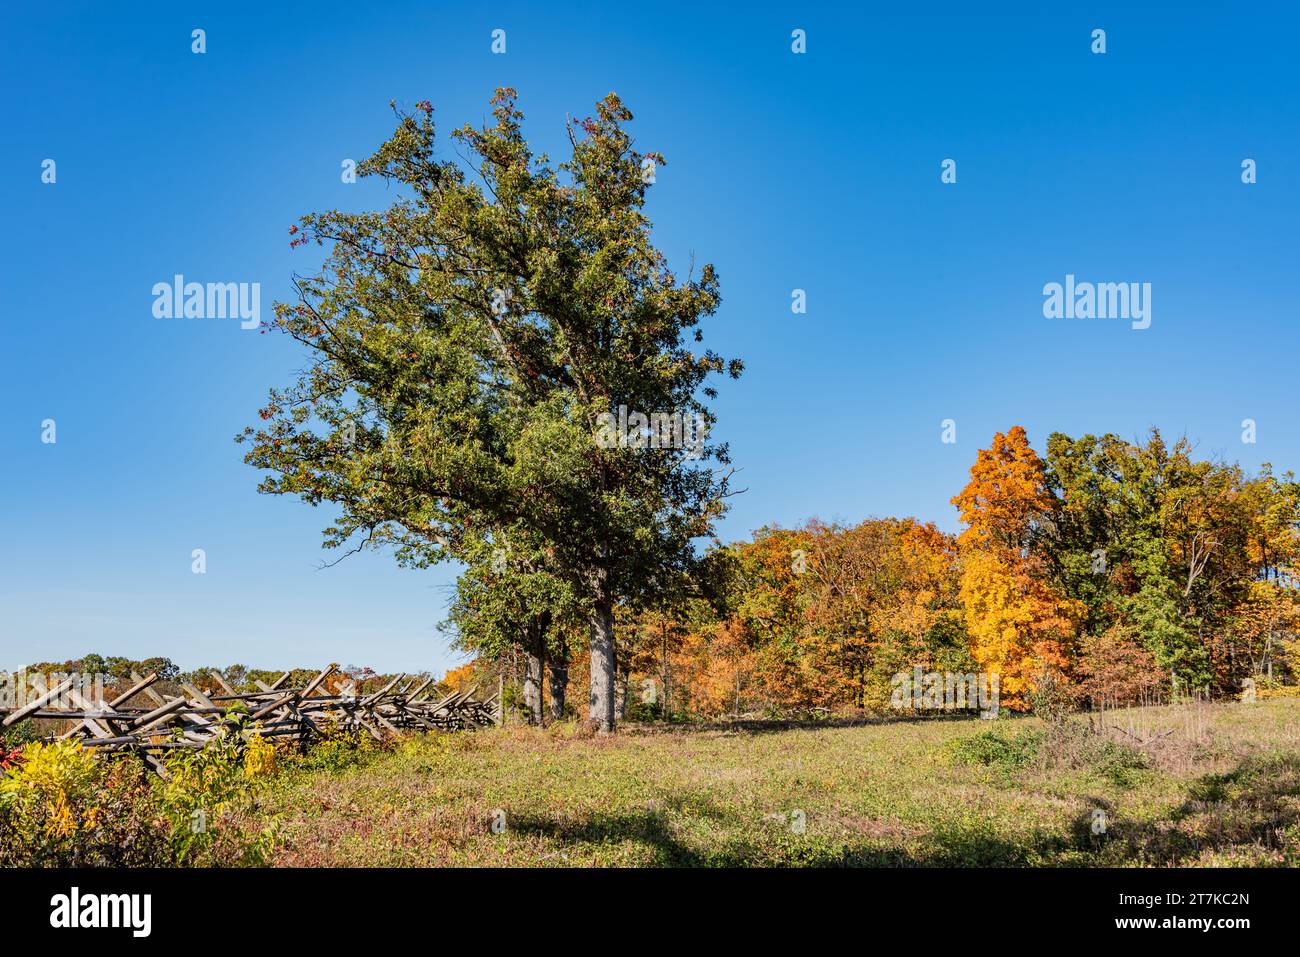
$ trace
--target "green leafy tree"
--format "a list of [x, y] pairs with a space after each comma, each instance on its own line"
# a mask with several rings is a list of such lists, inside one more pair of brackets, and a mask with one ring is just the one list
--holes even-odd
[[1237, 466], [1193, 459], [1191, 444], [1184, 438], [1169, 446], [1154, 429], [1143, 444], [1129, 443], [1114, 435], [1071, 437], [1053, 433], [1048, 444], [1048, 482], [1059, 503], [1052, 524], [1038, 544], [1063, 590], [1088, 607], [1085, 633], [1097, 637], [1118, 626], [1135, 625], [1140, 642], [1169, 677], [1169, 687], [1203, 688], [1212, 682], [1210, 637], [1222, 633], [1254, 574], [1247, 548], [1251, 519], [1242, 494], [1249, 484]]
[[[517, 529], [528, 541], [551, 548], [547, 561], [589, 608], [590, 719], [603, 732], [615, 727], [613, 607], [696, 563], [695, 540], [709, 533], [729, 494], [726, 446], [709, 442], [711, 373], [741, 374], [741, 364], [689, 345], [703, 340], [698, 324], [719, 305], [718, 279], [711, 265], [680, 281], [652, 242], [644, 205], [652, 168], [664, 158], [635, 150], [625, 125], [633, 116], [613, 93], [599, 103], [595, 115], [567, 128], [571, 157], [557, 166], [529, 150], [513, 90], [499, 90], [492, 103], [492, 121], [480, 128], [464, 126], [452, 134], [469, 168], [439, 158], [430, 104], [398, 116], [397, 130], [357, 172], [384, 179], [399, 195], [387, 210], [366, 213], [328, 212], [307, 216], [291, 229], [294, 245], [315, 241], [329, 250], [318, 274], [297, 280], [298, 302], [277, 304], [275, 325], [307, 347], [312, 361], [291, 386], [271, 391], [261, 427], [244, 431], [248, 463], [269, 472], [260, 490], [336, 504], [342, 513], [324, 535], [327, 547], [392, 548], [399, 562], [416, 566], [466, 557], [496, 529]], [[650, 441], [641, 429], [623, 430], [624, 410], [703, 424], [697, 443]]]
[[448, 622], [456, 634], [455, 645], [460, 649], [502, 664], [510, 651], [517, 648], [524, 655], [524, 701], [533, 724], [544, 723], [543, 694], [544, 676], [550, 688], [550, 718], [557, 719], [563, 715], [570, 641], [588, 614], [570, 581], [552, 571], [545, 548], [525, 548], [522, 539], [497, 534], [469, 547], [469, 566], [459, 578]]

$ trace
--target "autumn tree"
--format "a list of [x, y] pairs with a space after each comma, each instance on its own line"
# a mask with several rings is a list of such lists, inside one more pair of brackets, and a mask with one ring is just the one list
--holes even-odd
[[1228, 664], [1227, 680], [1234, 684], [1244, 677], [1273, 679], [1276, 664], [1287, 665], [1287, 649], [1300, 635], [1300, 597], [1295, 590], [1272, 579], [1251, 582], [1247, 597], [1233, 609], [1234, 614], [1221, 648], [1211, 648], [1213, 657]]
[[874, 624], [870, 666], [862, 694], [865, 703], [878, 708], [886, 705], [891, 698], [893, 676], [920, 666], [925, 672], [936, 671], [966, 674], [976, 669], [962, 612], [960, 585], [960, 556], [955, 537], [942, 532], [932, 524], [908, 519], [894, 524], [894, 542], [901, 567], [897, 585], [878, 606]]
[[957, 553], [951, 537], [911, 519], [872, 519], [848, 527], [812, 520], [795, 529], [766, 528], [718, 553], [731, 557], [730, 597], [714, 631], [690, 629], [686, 643], [693, 651], [694, 673], [704, 673], [700, 665], [713, 649], [726, 649], [727, 656], [754, 669], [744, 684], [755, 706], [784, 713], [820, 708], [882, 706], [889, 698], [890, 678], [897, 671], [935, 664], [954, 670], [970, 671], [958, 599]]
[[1142, 645], [1134, 627], [1116, 624], [1100, 633], [1086, 635], [1080, 640], [1079, 657], [1076, 668], [1079, 679], [1078, 694], [1095, 710], [1159, 702], [1164, 691], [1164, 681], [1154, 657]]
[[[761, 706], [775, 710], [804, 710], [822, 704], [844, 686], [845, 677], [825, 634], [816, 634], [809, 628], [813, 606], [809, 590], [814, 559], [812, 533], [807, 529], [791, 530], [772, 527], [758, 530], [750, 542], [740, 543], [733, 549], [737, 564], [734, 584], [737, 590], [729, 620], [714, 634], [716, 645], [725, 649], [727, 659], [753, 667], [753, 687], [761, 692]], [[741, 687], [737, 680], [737, 698]]]
[[1055, 502], [1048, 490], [1043, 462], [1030, 446], [1024, 428], [1017, 426], [994, 435], [990, 448], [978, 452], [968, 485], [952, 500], [966, 526], [959, 537], [963, 565], [960, 592], [975, 659], [985, 671], [1000, 674], [1002, 700], [1009, 708], [1026, 710], [1040, 676], [1046, 673], [1060, 678], [1070, 662], [1070, 645], [1082, 607], [1052, 588], [1045, 565], [1033, 548], [1045, 525], [1051, 521]]
[[1184, 437], [1171, 445], [1154, 429], [1142, 443], [1131, 443], [1112, 435], [1071, 438], [1057, 432], [1048, 439], [1047, 483], [1057, 501], [1052, 520], [1037, 542], [1037, 553], [1047, 562], [1057, 588], [1085, 605], [1084, 633], [1098, 636], [1115, 627], [1129, 628], [1165, 675], [1168, 689], [1214, 687], [1223, 692], [1235, 689], [1249, 668], [1250, 651], [1241, 645], [1255, 633], [1250, 605], [1262, 594], [1257, 585], [1271, 581], [1282, 599], [1293, 593], [1286, 571], [1295, 558], [1298, 512], [1293, 478], [1274, 476], [1268, 467], [1251, 479], [1237, 465], [1195, 458], [1191, 444]]

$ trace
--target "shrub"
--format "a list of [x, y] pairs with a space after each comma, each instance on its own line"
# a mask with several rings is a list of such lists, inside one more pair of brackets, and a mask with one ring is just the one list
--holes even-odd
[[28, 745], [21, 761], [12, 763], [0, 781], [0, 866], [94, 867], [161, 866], [171, 863], [171, 845], [143, 764], [133, 757], [103, 762], [75, 741]]
[[1073, 708], [1075, 693], [1059, 671], [1046, 669], [1037, 676], [1031, 697], [1031, 709], [1035, 715], [1053, 724], [1059, 724], [1065, 721]]
[[997, 727], [952, 742], [949, 746], [951, 755], [958, 763], [980, 765], [1007, 771], [1023, 770], [1032, 767], [1042, 770], [1068, 769], [1093, 772], [1120, 787], [1131, 786], [1135, 773], [1152, 767], [1150, 758], [1138, 749], [1093, 731], [1089, 726], [1077, 722], [1063, 721], [1041, 730], [1026, 730], [1014, 735]]
[[11, 768], [16, 767], [22, 760], [23, 749], [20, 747], [12, 748], [0, 741], [0, 773], [6, 772]]
[[636, 722], [647, 722], [661, 720], [663, 716], [663, 709], [660, 702], [644, 702], [638, 699], [628, 701], [626, 711], [625, 720]]
[[0, 751], [19, 749], [26, 745], [41, 740], [41, 736], [37, 728], [37, 721], [28, 720], [7, 728], [0, 728]]
[[368, 754], [381, 749], [381, 745], [370, 735], [357, 728], [349, 728], [329, 722], [322, 724], [320, 736], [313, 741], [312, 746], [295, 759], [295, 765], [306, 770], [338, 771], [356, 765]]
[[1039, 742], [1043, 735], [1039, 732], [1029, 731], [1013, 734], [998, 728], [991, 728], [968, 737], [956, 739], [949, 746], [951, 756], [958, 763], [993, 767], [1005, 770], [1016, 770], [1027, 766], [1036, 758]]
[[249, 778], [265, 777], [274, 775], [277, 769], [277, 751], [274, 745], [260, 734], [251, 733], [246, 740], [243, 757], [244, 775]]
[[259, 735], [251, 734], [246, 744], [240, 737], [245, 718], [232, 714], [223, 721], [224, 731], [199, 749], [174, 751], [165, 764], [169, 777], [158, 786], [164, 814], [168, 821], [176, 863], [208, 866], [257, 865], [264, 863], [274, 843], [275, 824], [250, 832], [239, 822], [255, 803], [252, 779], [263, 773], [268, 765], [274, 770], [274, 748]]
[[1105, 778], [1117, 786], [1126, 787], [1132, 784], [1136, 772], [1150, 768], [1151, 762], [1146, 754], [1134, 747], [1094, 730], [1091, 726], [1075, 721], [1052, 726], [1041, 738], [1038, 750], [1038, 764], [1045, 769], [1061, 768], [1091, 771]]

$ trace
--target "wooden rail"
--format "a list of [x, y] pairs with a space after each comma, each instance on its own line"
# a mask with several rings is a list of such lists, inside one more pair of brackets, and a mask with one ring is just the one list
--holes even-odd
[[[238, 693], [215, 671], [213, 677], [224, 693], [208, 694], [189, 684], [182, 685], [183, 695], [165, 699], [157, 690], [159, 675], [133, 676], [131, 689], [107, 702], [90, 702], [75, 690], [70, 679], [17, 710], [0, 709], [0, 726], [8, 727], [24, 720], [55, 719], [73, 722], [71, 728], [56, 737], [79, 740], [98, 753], [136, 752], [160, 774], [166, 775], [160, 754], [179, 748], [201, 748], [230, 729], [220, 720], [228, 713], [245, 712], [249, 721], [242, 733], [308, 744], [333, 729], [364, 732], [379, 740], [404, 731], [466, 730], [498, 723], [501, 715], [499, 693], [483, 701], [474, 699], [475, 687], [434, 700], [427, 696], [433, 691], [433, 680], [398, 675], [378, 691], [364, 696], [330, 693], [326, 683], [338, 670], [332, 664], [301, 688], [284, 687], [290, 672], [270, 685], [257, 681], [260, 691]], [[141, 694], [150, 700], [151, 708], [127, 703]]]

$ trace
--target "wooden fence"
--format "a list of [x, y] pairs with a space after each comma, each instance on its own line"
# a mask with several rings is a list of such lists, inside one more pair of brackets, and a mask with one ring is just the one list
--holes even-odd
[[181, 684], [182, 695], [166, 697], [155, 688], [159, 675], [132, 676], [133, 686], [109, 701], [88, 701], [77, 689], [75, 679], [67, 678], [17, 709], [0, 709], [0, 727], [9, 727], [25, 720], [58, 720], [72, 723], [68, 730], [51, 736], [56, 739], [78, 739], [85, 746], [105, 753], [135, 751], [160, 774], [167, 774], [159, 755], [176, 748], [201, 748], [230, 729], [222, 719], [233, 710], [246, 714], [244, 733], [306, 745], [333, 730], [355, 730], [380, 740], [403, 731], [465, 730], [500, 722], [499, 693], [484, 701], [474, 699], [474, 687], [433, 700], [433, 680], [398, 675], [379, 690], [365, 695], [331, 691], [326, 683], [338, 670], [333, 664], [300, 688], [285, 687], [292, 673], [288, 671], [272, 684], [256, 681], [258, 691], [237, 693], [218, 671], [210, 673], [222, 692], [207, 694], [191, 684]]

